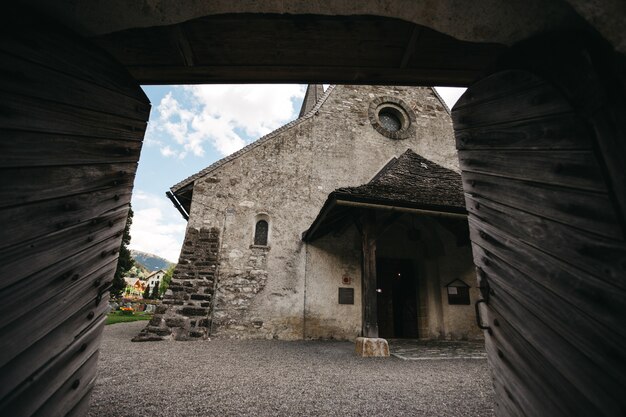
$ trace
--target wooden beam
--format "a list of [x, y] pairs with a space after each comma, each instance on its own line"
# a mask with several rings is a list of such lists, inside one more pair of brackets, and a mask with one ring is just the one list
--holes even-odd
[[427, 85], [452, 86], [468, 86], [481, 74], [478, 70], [458, 68], [399, 68], [356, 66], [321, 66], [269, 65], [261, 66], [251, 65], [197, 65], [192, 67], [178, 66], [150, 66], [128, 65], [127, 69], [134, 78], [142, 84], [149, 85], [174, 84], [247, 83], [327, 82], [334, 84], [363, 84], [408, 85], [420, 86]]
[[376, 213], [372, 210], [367, 210], [361, 218], [362, 230], [363, 268], [362, 279], [362, 337], [377, 338], [378, 334], [377, 299], [376, 286], [377, 282], [376, 275], [376, 239], [375, 235], [376, 227]]
[[409, 62], [415, 51], [415, 46], [419, 37], [421, 33], [421, 26], [415, 25], [406, 47], [400, 66], [403, 69], [407, 67]]
[[186, 67], [192, 67], [195, 65], [195, 61], [192, 48], [185, 31], [181, 24], [172, 26], [171, 31], [173, 37], [176, 43], [176, 45]]

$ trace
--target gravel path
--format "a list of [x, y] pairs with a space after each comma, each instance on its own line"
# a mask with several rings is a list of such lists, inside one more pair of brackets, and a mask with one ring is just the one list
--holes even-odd
[[395, 358], [359, 358], [354, 355], [352, 343], [332, 341], [242, 341], [217, 339], [199, 342], [155, 342], [131, 343], [130, 339], [144, 326], [144, 321], [106, 326], [99, 362], [99, 378], [92, 397], [90, 417], [179, 416], [386, 416], [492, 416], [494, 396], [486, 360], [433, 360], [405, 361]]

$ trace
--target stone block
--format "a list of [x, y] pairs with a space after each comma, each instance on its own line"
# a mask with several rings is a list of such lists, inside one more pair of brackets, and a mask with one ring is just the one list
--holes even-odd
[[191, 294], [191, 299], [194, 300], [199, 300], [206, 301], [211, 299], [211, 295], [209, 294]]
[[357, 337], [356, 342], [355, 351], [358, 356], [365, 357], [389, 357], [389, 348], [387, 340], [380, 338], [375, 338]]
[[171, 318], [167, 318], [165, 321], [166, 326], [169, 327], [188, 327], [187, 324], [187, 320], [181, 317], [173, 317]]
[[207, 315], [207, 310], [206, 308], [198, 307], [185, 307], [181, 309], [180, 313], [185, 316], [203, 316]]

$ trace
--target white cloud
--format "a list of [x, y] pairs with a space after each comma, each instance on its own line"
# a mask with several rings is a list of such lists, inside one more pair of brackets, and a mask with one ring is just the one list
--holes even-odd
[[134, 214], [130, 232], [131, 236], [130, 248], [158, 255], [172, 262], [177, 262], [185, 232], [186, 223], [166, 198], [138, 190], [134, 192], [132, 201]]
[[294, 117], [298, 109], [293, 108], [292, 99], [304, 97], [305, 86], [297, 85], [193, 85], [191, 86], [173, 86], [171, 91], [163, 98], [156, 108], [146, 134], [146, 144], [159, 146], [162, 156], [184, 158], [188, 155], [203, 156], [207, 145], [214, 147], [221, 155], [228, 155], [246, 145], [245, 136], [255, 139], [276, 129]]

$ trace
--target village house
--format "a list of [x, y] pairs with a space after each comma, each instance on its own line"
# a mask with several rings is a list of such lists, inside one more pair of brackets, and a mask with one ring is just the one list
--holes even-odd
[[337, 85], [324, 90], [321, 85], [308, 85], [299, 118], [173, 186], [167, 195], [188, 222], [180, 259], [169, 288], [152, 321], [135, 340], [181, 339], [217, 337], [298, 339], [329, 338], [352, 340], [359, 336], [395, 338], [446, 339], [473, 339], [483, 337], [476, 325], [473, 304], [478, 298], [465, 208], [450, 113], [433, 88]]
[[153, 291], [154, 287], [160, 285], [162, 281], [165, 274], [165, 270], [160, 269], [159, 270], [151, 272], [145, 279], [146, 280], [146, 284], [150, 289], [150, 291]]

